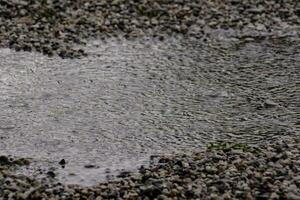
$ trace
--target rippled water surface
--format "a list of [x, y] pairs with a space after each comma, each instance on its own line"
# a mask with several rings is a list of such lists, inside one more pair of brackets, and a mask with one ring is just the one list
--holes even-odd
[[[209, 143], [218, 140], [255, 143], [293, 134], [299, 134], [300, 81], [300, 42], [275, 41], [215, 43], [210, 45], [196, 41], [170, 40], [162, 42], [138, 41], [121, 41], [113, 40], [106, 42], [91, 42], [86, 48], [90, 56], [80, 60], [50, 58], [34, 53], [15, 52], [8, 49], [0, 49], [0, 149], [1, 153], [32, 158], [35, 162], [32, 169], [33, 173], [39, 168], [47, 169], [53, 167], [59, 169], [58, 161], [64, 158], [67, 162], [66, 167], [59, 170], [59, 177], [67, 183], [91, 184], [101, 180], [107, 175], [107, 168], [111, 168], [111, 172], [122, 169], [133, 170], [139, 165], [147, 163], [150, 155], [199, 150]], [[94, 168], [85, 168], [84, 165], [94, 165]]]

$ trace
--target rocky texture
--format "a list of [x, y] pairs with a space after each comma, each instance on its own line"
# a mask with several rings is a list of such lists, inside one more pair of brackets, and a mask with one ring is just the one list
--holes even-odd
[[299, 1], [289, 0], [280, 1], [270, 0], [248, 0], [244, 1], [234, 0], [227, 1], [217, 0], [210, 1], [206, 0], [156, 0], [152, 1], [146, 0], [104, 0], [100, 1], [88, 0], [57, 0], [53, 1], [47, 0], [0, 0], [0, 46], [4, 47], [8, 46], [16, 50], [35, 51], [51, 56], [58, 55], [63, 58], [67, 57], [71, 58], [80, 57], [86, 55], [82, 49], [75, 48], [74, 44], [83, 44], [87, 38], [123, 35], [127, 37], [134, 37], [145, 34], [163, 39], [164, 35], [181, 34], [204, 38], [210, 38], [216, 30], [222, 30], [221, 34], [229, 33], [235, 37], [264, 36], [272, 34], [283, 35], [299, 34], [300, 16], [300, 8]]
[[179, 155], [172, 157], [154, 157], [152, 158], [158, 160], [148, 168], [141, 167], [138, 174], [133, 175], [127, 174], [117, 181], [102, 183], [93, 187], [67, 186], [60, 184], [50, 175], [43, 179], [39, 180], [26, 177], [13, 175], [12, 171], [2, 169], [0, 172], [0, 197], [4, 199], [291, 199], [295, 200], [299, 199], [300, 193], [300, 138], [279, 141], [261, 146], [250, 146], [238, 144], [217, 144], [209, 146], [206, 152], [196, 153], [189, 155]]
[[[26, 51], [36, 51], [50, 56], [57, 55], [63, 58], [75, 58], [87, 55], [83, 50], [76, 48], [76, 44], [84, 44], [86, 39], [99, 38], [122, 35], [129, 38], [147, 34], [162, 39], [167, 35], [181, 34], [197, 38], [212, 38], [217, 33], [227, 34], [239, 38], [247, 37], [248, 41], [254, 37], [299, 35], [300, 15], [299, 2], [291, 0], [277, 1], [248, 0], [244, 1], [233, 0], [227, 1], [216, 0], [212, 1], [192, 0], [188, 1], [180, 0], [128, 1], [122, 0], [104, 1], [80, 0], [58, 0], [54, 1], [40, 0], [0, 0], [0, 46]], [[15, 170], [18, 166], [29, 165], [29, 161], [25, 159], [14, 159], [4, 156], [0, 156], [0, 199], [176, 199], [299, 199], [300, 193], [300, 144], [299, 135], [294, 138], [263, 145], [257, 147], [244, 145], [211, 145], [207, 151], [190, 155], [179, 155], [172, 157], [153, 157], [156, 162], [148, 167], [141, 167], [137, 174], [121, 173], [118, 180], [102, 183], [92, 187], [64, 185], [56, 181], [56, 171], [47, 171], [44, 178], [29, 177], [17, 174]], [[277, 107], [276, 103], [269, 99], [262, 99], [257, 109]], [[297, 114], [297, 102], [287, 103]], [[269, 88], [271, 92], [282, 94], [278, 89]], [[258, 101], [252, 99], [248, 99], [249, 103]], [[238, 74], [242, 70], [247, 73], [246, 69], [239, 69]], [[293, 89], [287, 85], [286, 89]], [[299, 88], [295, 86], [295, 92]], [[251, 129], [247, 132], [256, 131]]]

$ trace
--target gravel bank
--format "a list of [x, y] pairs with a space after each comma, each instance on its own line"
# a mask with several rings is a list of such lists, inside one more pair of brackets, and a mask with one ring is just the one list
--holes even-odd
[[205, 152], [195, 153], [191, 155], [180, 155], [172, 157], [152, 157], [153, 164], [148, 168], [141, 167], [138, 173], [133, 175], [126, 173], [120, 175], [121, 179], [115, 181], [103, 183], [93, 187], [67, 186], [58, 183], [55, 179], [55, 172], [48, 172], [46, 178], [42, 179], [33, 179], [19, 175], [14, 175], [13, 170], [15, 165], [13, 161], [9, 161], [5, 157], [1, 156], [0, 187], [0, 197], [3, 199], [284, 199], [297, 200], [300, 196], [300, 139], [289, 139], [257, 147], [238, 144], [220, 144], [210, 146]]
[[277, 35], [275, 36], [298, 35], [300, 22], [300, 1], [288, 0], [281, 1], [269, 0], [250, 0], [242, 1], [232, 0], [228, 1], [216, 0], [212, 1], [194, 0], [156, 0], [152, 1], [144, 0], [105, 0], [101, 1], [85, 0], [57, 0], [53, 1], [45, 0], [0, 0], [0, 46], [26, 51], [36, 51], [50, 56], [55, 55], [65, 58], [74, 58], [86, 55], [82, 49], [75, 48], [73, 44], [85, 44], [85, 39], [94, 38], [103, 38], [120, 35], [130, 38], [145, 35], [163, 38], [167, 35], [179, 34], [208, 39], [214, 37], [216, 32], [222, 35], [228, 35], [239, 38]]

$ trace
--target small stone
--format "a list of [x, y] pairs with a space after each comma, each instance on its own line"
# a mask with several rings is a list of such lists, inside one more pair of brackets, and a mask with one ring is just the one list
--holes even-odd
[[2, 155], [1, 157], [0, 155], [0, 165], [9, 165], [11, 162], [7, 156]]
[[267, 108], [272, 108], [278, 106], [278, 104], [273, 101], [269, 99], [268, 99], [264, 102], [264, 106]]
[[272, 200], [276, 200], [280, 199], [280, 197], [277, 193], [273, 192], [273, 194], [272, 192], [269, 198]]
[[300, 195], [298, 194], [292, 193], [294, 192], [290, 192], [288, 193], [287, 193], [286, 197], [288, 198], [286, 199], [293, 200], [300, 200]]
[[117, 177], [122, 178], [130, 176], [131, 172], [127, 171], [123, 171], [118, 175], [117, 176]]
[[84, 165], [84, 168], [89, 168], [87, 169], [96, 168], [100, 168], [98, 166], [91, 164], [87, 164], [89, 165]]
[[30, 161], [29, 160], [24, 158], [19, 158], [21, 159], [17, 159], [12, 162], [14, 164], [22, 166], [25, 165], [29, 165], [30, 163]]
[[266, 27], [262, 24], [256, 24], [256, 29], [260, 31], [265, 31], [266, 29]]
[[48, 171], [47, 174], [49, 177], [53, 178], [57, 175], [52, 171]]
[[61, 166], [65, 166], [66, 164], [66, 163], [65, 159], [61, 159], [59, 162], [59, 163]]

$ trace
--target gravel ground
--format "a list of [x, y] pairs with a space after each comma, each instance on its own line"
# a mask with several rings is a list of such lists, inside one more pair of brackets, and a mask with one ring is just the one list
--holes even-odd
[[[163, 39], [171, 35], [181, 35], [209, 40], [219, 34], [239, 39], [243, 38], [299, 36], [300, 8], [299, 1], [289, 0], [280, 1], [270, 0], [221, 1], [195, 0], [186, 1], [182, 0], [159, 0], [147, 1], [105, 0], [101, 1], [83, 0], [58, 0], [54, 1], [40, 0], [0, 0], [0, 47], [9, 47], [19, 51], [36, 51], [51, 56], [55, 55], [64, 58], [75, 58], [86, 56], [84, 50], [76, 48], [76, 44], [84, 44], [89, 39], [121, 36], [132, 38], [146, 35]], [[179, 155], [172, 157], [152, 157], [153, 164], [149, 168], [141, 167], [137, 174], [121, 173], [120, 180], [102, 183], [92, 187], [65, 185], [58, 182], [55, 177], [55, 171], [50, 171], [45, 174], [45, 178], [36, 178], [19, 175], [14, 171], [20, 166], [29, 165], [31, 160], [10, 158], [5, 156], [0, 156], [0, 199], [156, 199], [287, 199], [300, 200], [300, 139], [296, 137], [256, 147], [238, 144], [232, 145], [219, 144], [210, 146], [206, 152], [195, 153], [191, 155]]]
[[62, 57], [74, 58], [86, 55], [82, 49], [75, 48], [73, 44], [85, 44], [85, 39], [94, 38], [103, 38], [120, 35], [130, 38], [142, 35], [154, 36], [162, 39], [167, 35], [179, 34], [208, 39], [213, 37], [215, 32], [239, 38], [244, 37], [256, 37], [298, 35], [300, 22], [300, 1], [288, 0], [281, 1], [269, 0], [247, 0], [243, 1], [235, 0], [224, 1], [220, 0], [156, 0], [152, 1], [146, 0], [104, 0], [100, 1], [88, 0], [57, 0], [53, 1], [45, 0], [0, 0], [0, 46], [12, 48], [16, 50], [35, 51], [48, 55], [58, 55]]
[[300, 139], [290, 139], [279, 141], [261, 146], [250, 146], [239, 144], [216, 144], [209, 146], [205, 152], [195, 153], [191, 155], [180, 155], [172, 157], [152, 157], [152, 164], [149, 168], [141, 167], [138, 173], [132, 175], [125, 172], [120, 174], [120, 180], [103, 183], [92, 187], [68, 186], [63, 185], [56, 181], [54, 172], [47, 172], [48, 177], [41, 179], [34, 179], [12, 173], [17, 162], [20, 165], [29, 164], [25, 159], [13, 161], [3, 156], [0, 159], [1, 166], [0, 175], [0, 198], [5, 199], [250, 199], [285, 199], [296, 200], [300, 199]]

